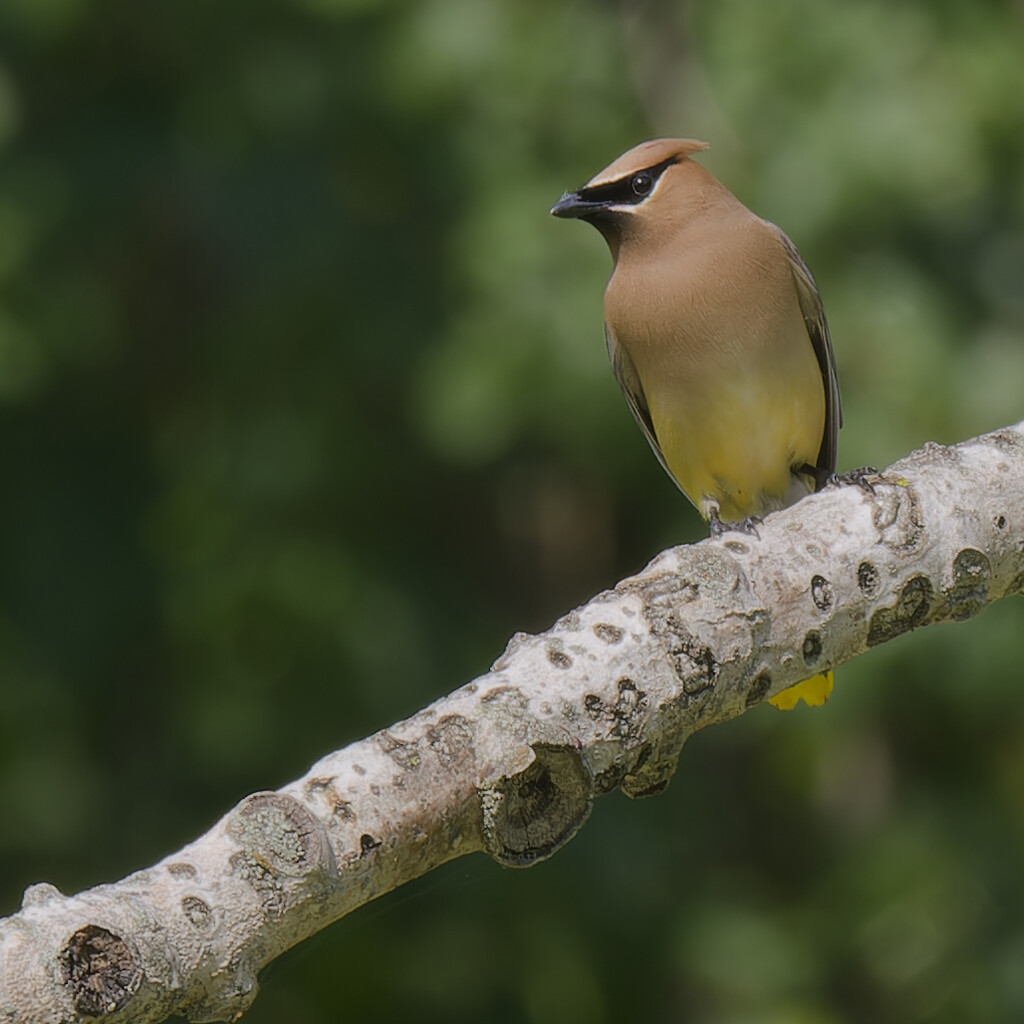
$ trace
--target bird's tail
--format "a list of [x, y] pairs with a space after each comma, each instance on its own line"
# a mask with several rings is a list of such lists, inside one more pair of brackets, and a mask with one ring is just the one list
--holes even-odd
[[822, 674], [817, 675], [784, 690], [769, 699], [769, 703], [781, 710], [792, 710], [801, 699], [809, 706], [820, 706], [824, 705], [833, 688], [833, 674], [830, 670]]

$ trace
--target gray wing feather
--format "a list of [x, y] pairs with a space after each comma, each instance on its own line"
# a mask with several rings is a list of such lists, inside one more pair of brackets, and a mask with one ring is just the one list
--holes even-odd
[[796, 286], [801, 309], [807, 330], [822, 373], [825, 393], [825, 424], [823, 437], [816, 464], [818, 468], [830, 474], [835, 472], [837, 459], [838, 433], [842, 423], [842, 409], [835, 361], [830, 335], [819, 292], [813, 277], [794, 244], [782, 230], [772, 225], [778, 234], [786, 252]]
[[682, 488], [669, 467], [657, 440], [647, 400], [638, 374], [631, 358], [625, 348], [618, 343], [610, 327], [606, 323], [605, 330], [608, 354], [616, 378], [626, 399], [629, 408], [662, 467], [688, 500], [697, 507]]

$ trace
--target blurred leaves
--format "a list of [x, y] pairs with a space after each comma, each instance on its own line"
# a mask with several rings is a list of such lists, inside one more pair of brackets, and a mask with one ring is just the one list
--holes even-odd
[[[885, 464], [928, 438], [951, 442], [1024, 416], [1024, 20], [1019, 5], [825, 0], [547, 3], [536, 0], [221, 0], [11, 0], [0, 7], [0, 814], [4, 908], [40, 878], [72, 891], [147, 865], [199, 832], [246, 792], [282, 784], [327, 750], [388, 724], [485, 669], [515, 629], [539, 629], [662, 548], [704, 532], [637, 434], [606, 365], [599, 303], [609, 257], [596, 233], [547, 218], [549, 205], [641, 138], [664, 133], [708, 138], [706, 162], [744, 201], [788, 231], [815, 272], [833, 328], [846, 410], [840, 465]], [[782, 717], [763, 709], [690, 742], [671, 791], [654, 801], [602, 800], [579, 841], [530, 873], [503, 873], [481, 858], [458, 863], [348, 918], [268, 969], [251, 1020], [335, 1021], [340, 1014], [453, 1021], [685, 1020], [701, 1024], [1012, 1021], [1023, 1014], [1024, 740], [1020, 719], [1021, 604], [1005, 602], [978, 621], [907, 638], [843, 668], [827, 710]]]

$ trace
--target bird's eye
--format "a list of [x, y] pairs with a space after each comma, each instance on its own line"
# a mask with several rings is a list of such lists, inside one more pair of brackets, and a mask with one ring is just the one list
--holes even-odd
[[651, 174], [646, 171], [641, 171], [632, 176], [630, 184], [633, 193], [638, 196], [645, 196], [651, 191], [654, 182]]

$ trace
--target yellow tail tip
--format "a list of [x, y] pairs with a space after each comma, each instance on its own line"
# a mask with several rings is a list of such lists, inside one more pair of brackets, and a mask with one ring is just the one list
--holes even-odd
[[801, 699], [809, 706], [821, 706], [825, 704], [833, 688], [834, 681], [832, 670], [815, 676], [788, 688], [768, 699], [770, 704], [780, 710], [792, 710]]

